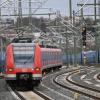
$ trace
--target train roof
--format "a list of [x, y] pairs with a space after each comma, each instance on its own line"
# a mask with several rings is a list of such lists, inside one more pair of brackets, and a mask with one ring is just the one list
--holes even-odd
[[22, 37], [24, 38], [20, 37], [22, 38], [18, 37], [20, 38], [14, 38], [12, 41], [12, 43], [32, 43], [32, 38], [28, 38]]
[[[27, 44], [28, 43], [29, 44], [29, 43], [32, 43], [32, 44], [34, 43], [34, 44], [39, 44], [39, 45], [41, 48], [56, 48], [56, 49], [59, 49], [60, 48], [54, 45], [50, 45], [51, 44], [48, 45], [43, 43], [40, 44], [39, 43], [35, 43], [33, 42], [33, 38], [27, 38], [27, 37], [19, 37], [19, 38], [18, 37], [13, 39], [11, 43], [18, 45], [17, 44], [23, 44], [24, 43], [25, 44], [25, 43]], [[18, 43], [16, 44], [16, 43]]]

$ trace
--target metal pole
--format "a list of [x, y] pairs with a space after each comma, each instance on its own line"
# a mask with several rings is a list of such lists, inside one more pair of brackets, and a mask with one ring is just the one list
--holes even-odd
[[74, 35], [74, 67], [77, 67], [77, 62], [76, 49], [76, 41], [77, 39]]
[[95, 42], [96, 52], [95, 61], [95, 65], [97, 65], [97, 36], [95, 36]]
[[18, 8], [19, 18], [18, 23], [18, 27], [21, 27], [22, 25], [22, 1], [20, 0], [18, 0]]
[[[1, 20], [1, 5], [0, 7], [0, 22]], [[0, 6], [1, 4], [1, 0], [0, 1]]]
[[29, 25], [32, 25], [32, 16], [31, 5], [31, 0], [29, 0]]
[[75, 11], [73, 9], [73, 27], [75, 24]]
[[74, 64], [73, 63], [73, 53], [71, 49], [70, 51], [70, 65]]
[[51, 18], [51, 16], [49, 12], [48, 16], [49, 14], [49, 21]]
[[[2, 37], [0, 37], [0, 43], [1, 49], [0, 47], [1, 51], [1, 61], [3, 61], [3, 50], [2, 46], [3, 48]], [[1, 62], [0, 71], [0, 75], [2, 75], [2, 64]]]
[[97, 37], [97, 65], [99, 62], [99, 34]]
[[[99, 54], [98, 59], [98, 63], [100, 63], [100, 44], [99, 46]], [[100, 34], [99, 36], [99, 44], [100, 42]]]
[[81, 10], [81, 17], [83, 20], [83, 7]]
[[2, 36], [0, 40], [1, 40], [1, 58], [3, 61], [3, 45]]
[[[17, 10], [15, 5], [17, 5], [15, 3], [17, 2], [14, 0], [14, 15], [17, 15]], [[15, 25], [15, 21], [14, 19], [14, 23]], [[14, 18], [17, 19], [17, 17]]]
[[96, 32], [95, 39], [95, 46], [96, 50], [95, 57], [95, 64], [97, 67], [98, 61], [98, 39], [97, 38], [98, 36]]
[[70, 20], [72, 17], [72, 0], [69, 0], [69, 8], [70, 16]]
[[65, 51], [66, 55], [67, 65], [67, 68], [69, 66], [68, 57], [68, 43], [67, 32], [66, 34], [66, 53]]
[[99, 57], [100, 53], [100, 45], [99, 47], [100, 39], [100, 35], [98, 38], [98, 63], [100, 63], [100, 55]]
[[[98, 11], [99, 19], [100, 21], [100, 5], [98, 6]], [[100, 4], [100, 1], [100, 0], [98, 0], [98, 4]]]
[[94, 0], [94, 14], [95, 24], [96, 22], [96, 14], [97, 16], [96, 11], [96, 0]]

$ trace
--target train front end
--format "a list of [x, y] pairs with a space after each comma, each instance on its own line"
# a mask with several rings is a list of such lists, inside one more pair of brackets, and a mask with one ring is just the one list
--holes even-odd
[[[12, 44], [8, 45], [6, 52], [6, 80], [23, 80], [36, 82], [40, 82], [42, 78], [41, 62], [40, 56], [41, 54], [39, 53], [41, 53], [40, 49], [38, 45], [34, 45], [34, 43], [10, 43]], [[36, 53], [36, 51], [38, 53], [38, 57]]]

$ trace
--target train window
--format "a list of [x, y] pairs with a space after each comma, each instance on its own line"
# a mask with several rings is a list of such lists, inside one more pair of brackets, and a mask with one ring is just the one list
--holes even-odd
[[45, 65], [45, 52], [43, 52], [43, 65]]
[[18, 63], [16, 64], [20, 63], [23, 64], [21, 63], [25, 64], [28, 64], [33, 63], [33, 55], [27, 54], [14, 54], [14, 59], [15, 63]]
[[60, 52], [59, 54], [59, 62], [60, 62], [62, 57], [60, 56]]
[[52, 52], [50, 52], [50, 62], [51, 64], [52, 56]]
[[44, 50], [44, 66], [46, 63], [46, 52]]
[[56, 50], [56, 63], [58, 59], [58, 52]]
[[30, 38], [16, 38], [11, 41], [14, 43], [32, 43], [32, 39]]
[[50, 63], [52, 59], [52, 52], [50, 52]]
[[55, 55], [56, 53], [56, 63], [58, 59], [58, 54], [56, 50]]
[[53, 51], [53, 61], [55, 58], [55, 53]]
[[54, 60], [54, 56], [55, 56], [53, 51], [53, 62]]
[[47, 50], [47, 63], [48, 65], [49, 57], [49, 52]]
[[47, 50], [46, 55], [46, 59], [47, 57], [46, 62], [48, 65], [49, 56], [49, 52]]
[[44, 52], [42, 52], [42, 65], [44, 65]]
[[42, 55], [43, 65], [47, 64], [48, 58], [48, 52], [45, 51], [42, 53], [43, 57]]
[[51, 52], [51, 62], [53, 59], [53, 52]]
[[49, 52], [49, 64], [51, 60], [51, 52]]
[[57, 62], [59, 62], [59, 52], [57, 52]]
[[13, 51], [14, 49], [14, 60], [15, 66], [19, 68], [20, 67], [28, 68], [33, 67], [34, 59], [34, 47], [32, 46], [28, 47], [30, 46], [18, 46], [16, 47], [15, 45]]
[[58, 57], [57, 52], [56, 50], [55, 54], [56, 56], [56, 61], [57, 59], [57, 55]]
[[54, 51], [54, 61], [56, 58], [55, 52]]

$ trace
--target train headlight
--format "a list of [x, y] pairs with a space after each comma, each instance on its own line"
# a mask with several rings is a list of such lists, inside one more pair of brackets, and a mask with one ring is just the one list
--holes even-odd
[[40, 68], [35, 68], [36, 71], [40, 71]]
[[13, 68], [9, 68], [8, 71], [11, 72], [13, 71]]

